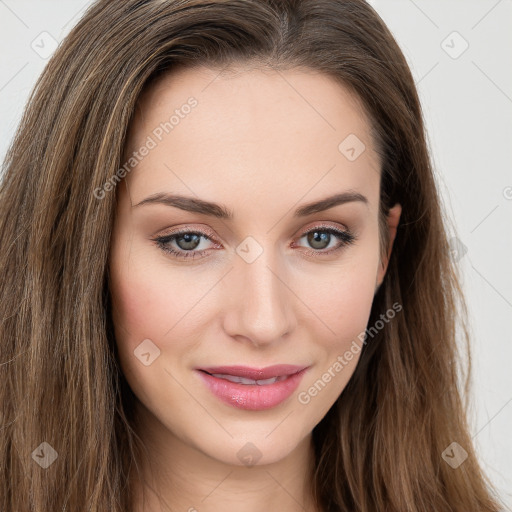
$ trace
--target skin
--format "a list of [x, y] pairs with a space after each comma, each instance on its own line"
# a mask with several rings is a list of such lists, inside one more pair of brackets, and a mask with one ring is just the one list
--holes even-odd
[[[366, 328], [375, 291], [385, 275], [388, 258], [380, 260], [378, 222], [380, 163], [370, 138], [369, 123], [356, 98], [329, 77], [309, 70], [271, 71], [237, 67], [225, 73], [205, 68], [180, 70], [165, 76], [144, 93], [129, 132], [126, 157], [142, 146], [153, 130], [192, 95], [199, 103], [117, 186], [118, 199], [109, 266], [115, 332], [122, 369], [137, 399], [137, 432], [147, 446], [149, 457], [142, 465], [144, 484], [133, 481], [137, 512], [176, 510], [241, 512], [317, 510], [311, 502], [312, 432], [345, 387], [360, 357], [357, 353], [308, 404], [300, 403], [298, 395], [311, 387], [351, 345]], [[204, 384], [193, 368], [237, 364], [260, 368], [281, 363], [311, 366], [293, 395], [280, 405], [265, 411], [243, 411], [221, 402]], [[181, 194], [225, 205], [235, 215], [233, 220], [220, 219], [162, 204], [134, 205], [158, 192]], [[182, 228], [211, 235], [212, 241], [203, 239], [195, 252], [205, 250], [203, 257], [176, 259], [151, 240]], [[294, 218], [295, 208], [346, 190], [364, 195], [368, 202], [353, 201], [301, 218]], [[356, 234], [355, 242], [327, 255], [322, 253], [341, 244], [333, 234], [322, 246], [309, 243], [305, 232], [322, 225]], [[350, 134], [355, 134], [367, 147], [357, 159], [351, 162], [337, 147]], [[144, 339], [151, 339], [161, 354], [147, 367], [133, 353]], [[235, 250], [250, 235], [264, 252], [249, 264]], [[252, 468], [244, 464], [236, 453], [250, 441], [262, 456]], [[401, 211], [398, 204], [391, 209], [387, 226], [393, 242]], [[187, 242], [182, 239], [167, 244], [186, 253]]]

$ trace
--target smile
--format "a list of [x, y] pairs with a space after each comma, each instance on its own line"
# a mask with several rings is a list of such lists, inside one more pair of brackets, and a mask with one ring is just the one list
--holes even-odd
[[225, 403], [237, 408], [249, 410], [262, 410], [275, 407], [286, 400], [297, 388], [308, 366], [286, 365], [276, 365], [262, 369], [257, 369], [240, 366], [205, 368], [196, 369], [198, 373], [209, 390], [218, 398]]

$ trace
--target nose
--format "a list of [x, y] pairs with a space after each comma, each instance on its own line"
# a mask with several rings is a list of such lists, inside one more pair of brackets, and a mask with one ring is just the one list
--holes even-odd
[[236, 258], [235, 267], [227, 276], [229, 281], [226, 285], [226, 292], [230, 296], [226, 302], [229, 306], [228, 310], [224, 312], [224, 326], [225, 332], [234, 338], [258, 346], [265, 346], [282, 341], [283, 337], [293, 331], [296, 325], [296, 317], [293, 310], [293, 294], [288, 283], [287, 275], [283, 265], [279, 265], [270, 248], [264, 251], [254, 262], [248, 263], [241, 258]]

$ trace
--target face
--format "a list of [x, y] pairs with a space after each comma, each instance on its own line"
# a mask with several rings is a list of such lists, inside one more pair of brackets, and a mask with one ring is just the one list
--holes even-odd
[[[383, 278], [387, 262], [380, 259], [378, 222], [380, 163], [371, 139], [369, 123], [355, 97], [324, 74], [295, 70], [280, 73], [241, 68], [226, 74], [203, 68], [181, 70], [163, 78], [144, 93], [129, 132], [126, 151], [128, 173], [117, 186], [118, 201], [109, 263], [115, 332], [122, 369], [138, 401], [137, 407], [148, 429], [165, 433], [169, 441], [230, 464], [242, 465], [250, 458], [260, 465], [283, 459], [303, 442], [337, 399], [353, 373], [359, 357], [360, 336], [366, 328], [376, 288]], [[400, 212], [398, 204], [387, 219], [392, 239]]]

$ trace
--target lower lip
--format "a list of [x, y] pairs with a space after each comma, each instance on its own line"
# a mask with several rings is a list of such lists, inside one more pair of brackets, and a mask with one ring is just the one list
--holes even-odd
[[272, 384], [264, 385], [247, 385], [233, 382], [220, 378], [215, 377], [202, 371], [197, 371], [212, 393], [224, 402], [237, 408], [249, 410], [263, 410], [275, 407], [287, 399], [297, 388], [307, 368], [306, 368], [280, 381]]

